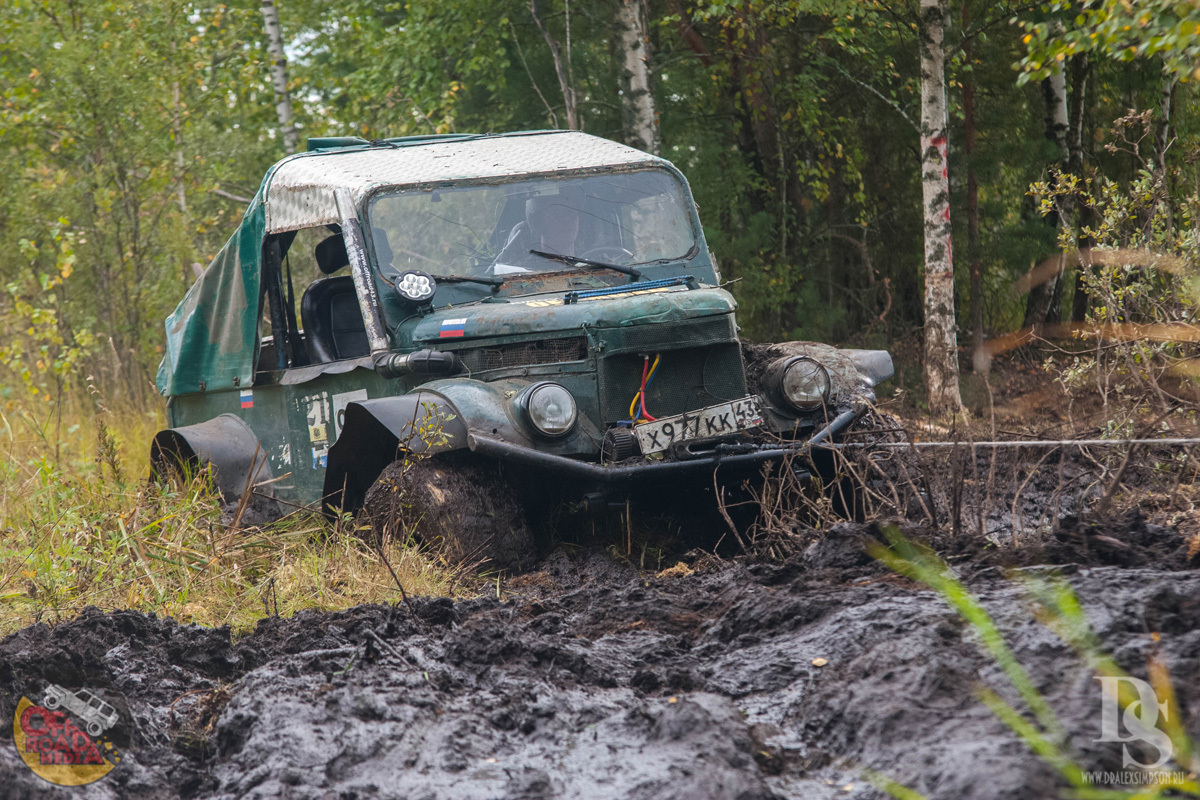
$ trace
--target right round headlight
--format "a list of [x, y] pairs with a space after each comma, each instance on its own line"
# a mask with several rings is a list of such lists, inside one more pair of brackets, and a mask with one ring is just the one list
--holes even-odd
[[822, 365], [808, 357], [800, 356], [789, 360], [785, 365], [780, 376], [778, 390], [783, 399], [798, 410], [806, 411], [818, 408], [828, 400], [831, 387], [831, 381], [828, 373]]
[[529, 421], [537, 431], [544, 435], [554, 437], [566, 434], [573, 428], [577, 417], [576, 401], [567, 389], [555, 383], [541, 383], [530, 388], [524, 396], [523, 406]]

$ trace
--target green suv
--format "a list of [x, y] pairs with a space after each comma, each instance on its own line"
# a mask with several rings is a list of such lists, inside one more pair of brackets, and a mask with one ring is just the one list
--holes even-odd
[[797, 342], [745, 349], [739, 340], [734, 298], [723, 288], [684, 175], [662, 158], [576, 131], [537, 131], [492, 135], [453, 135], [367, 141], [352, 137], [309, 140], [307, 150], [271, 167], [233, 236], [166, 321], [167, 349], [157, 377], [171, 426], [153, 439], [152, 460], [158, 470], [184, 463], [213, 466], [217, 486], [228, 503], [255, 498], [257, 505], [355, 510], [366, 504], [379, 525], [415, 506], [427, 538], [438, 541], [455, 557], [479, 556], [508, 567], [529, 556], [521, 502], [554, 496], [593, 510], [624, 503], [632, 491], [660, 492], [670, 481], [712, 486], [714, 468], [730, 476], [831, 442], [866, 413], [874, 386], [893, 372], [889, 354]]

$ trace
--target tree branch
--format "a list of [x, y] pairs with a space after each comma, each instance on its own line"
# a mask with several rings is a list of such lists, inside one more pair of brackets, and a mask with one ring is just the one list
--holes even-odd
[[873, 94], [887, 104], [894, 110], [920, 135], [920, 128], [913, 120], [897, 103], [886, 96], [874, 87], [854, 77], [844, 70], [840, 65], [834, 64], [834, 69], [850, 81]]

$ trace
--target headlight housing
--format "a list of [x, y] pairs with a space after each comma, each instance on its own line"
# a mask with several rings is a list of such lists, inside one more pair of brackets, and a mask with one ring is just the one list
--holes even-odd
[[520, 406], [528, 423], [540, 434], [549, 437], [559, 437], [569, 433], [577, 421], [577, 405], [571, 393], [559, 384], [548, 382], [534, 384], [520, 396]]
[[817, 409], [828, 402], [832, 386], [828, 371], [818, 362], [806, 356], [796, 356], [777, 360], [768, 369], [773, 390], [779, 400], [796, 410], [802, 412]]
[[416, 270], [403, 272], [395, 281], [395, 289], [402, 298], [415, 303], [425, 302], [433, 297], [436, 289], [436, 282], [430, 274]]

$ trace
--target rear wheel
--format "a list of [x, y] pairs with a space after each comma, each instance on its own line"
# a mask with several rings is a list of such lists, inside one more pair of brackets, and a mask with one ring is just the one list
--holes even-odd
[[409, 462], [395, 461], [379, 477], [366, 495], [362, 512], [369, 522], [376, 537], [403, 537], [410, 533], [455, 564], [482, 564], [514, 571], [533, 565], [535, 554], [533, 538], [523, 510], [512, 489], [494, 467], [469, 460], [461, 454], [445, 454]]

